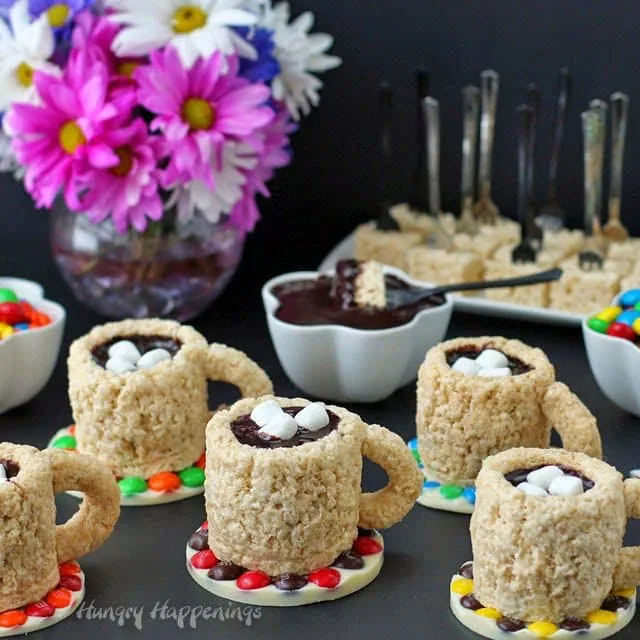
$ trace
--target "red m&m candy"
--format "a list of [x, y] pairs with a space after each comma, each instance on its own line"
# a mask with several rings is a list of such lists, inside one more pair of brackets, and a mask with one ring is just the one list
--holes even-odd
[[309, 573], [308, 580], [320, 587], [330, 589], [336, 588], [340, 582], [340, 573], [338, 570], [331, 568], [322, 568]]
[[30, 617], [38, 617], [42, 618], [51, 617], [55, 612], [55, 607], [44, 601], [41, 601], [36, 603], [31, 604], [24, 608], [26, 615]]
[[210, 569], [214, 567], [219, 561], [213, 552], [209, 549], [205, 549], [198, 552], [191, 557], [191, 562], [192, 566], [198, 569]]
[[352, 548], [355, 552], [363, 556], [372, 555], [382, 552], [383, 548], [375, 539], [367, 537], [361, 536], [355, 540]]
[[265, 573], [261, 571], [247, 571], [236, 580], [236, 584], [239, 589], [246, 590], [253, 590], [263, 588], [267, 586], [271, 583], [270, 577]]
[[59, 587], [65, 588], [73, 592], [81, 591], [82, 587], [82, 581], [79, 575], [67, 575], [65, 576], [61, 576], [59, 583]]
[[0, 321], [10, 325], [14, 325], [23, 323], [27, 321], [27, 319], [19, 303], [12, 302], [0, 303]]
[[636, 336], [635, 332], [632, 327], [626, 324], [615, 322], [613, 322], [607, 330], [607, 335], [614, 337], [625, 339], [631, 341], [635, 341]]

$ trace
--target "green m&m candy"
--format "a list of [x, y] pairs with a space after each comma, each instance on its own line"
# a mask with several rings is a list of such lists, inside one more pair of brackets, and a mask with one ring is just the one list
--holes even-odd
[[601, 333], [606, 333], [610, 323], [602, 319], [595, 317], [588, 319], [588, 327], [594, 331]]
[[184, 486], [192, 488], [201, 487], [205, 481], [205, 474], [203, 470], [198, 467], [189, 467], [180, 472], [179, 476]]
[[73, 436], [63, 436], [53, 441], [52, 447], [56, 448], [67, 449], [77, 449], [77, 439]]
[[121, 479], [118, 483], [121, 493], [125, 495], [132, 495], [142, 493], [147, 491], [148, 487], [146, 480], [140, 477], [126, 477]]
[[0, 303], [4, 303], [8, 302], [15, 303], [19, 302], [18, 296], [13, 290], [6, 288], [0, 288]]
[[450, 484], [448, 485], [444, 485], [440, 488], [440, 492], [442, 496], [446, 499], [451, 500], [455, 499], [461, 496], [464, 492], [464, 488], [460, 486]]

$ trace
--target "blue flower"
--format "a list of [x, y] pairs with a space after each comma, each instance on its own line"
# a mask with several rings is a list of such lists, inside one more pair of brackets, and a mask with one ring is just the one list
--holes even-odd
[[240, 57], [240, 65], [239, 74], [252, 82], [261, 82], [270, 83], [275, 77], [279, 75], [281, 70], [280, 65], [274, 54], [275, 45], [272, 31], [262, 28], [253, 29], [245, 27], [239, 27], [234, 30], [250, 44], [256, 49], [258, 56], [256, 60], [251, 60]]

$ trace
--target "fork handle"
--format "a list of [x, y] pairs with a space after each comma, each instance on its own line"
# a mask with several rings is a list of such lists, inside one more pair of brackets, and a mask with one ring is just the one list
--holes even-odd
[[468, 86], [463, 89], [463, 132], [462, 165], [461, 204], [461, 213], [470, 210], [473, 204], [474, 198], [475, 169], [478, 127], [478, 120], [480, 100], [480, 89], [475, 86]]
[[572, 85], [572, 79], [568, 67], [564, 67], [560, 70], [559, 79], [559, 86], [557, 110], [552, 150], [549, 168], [549, 190], [548, 197], [550, 201], [554, 201], [557, 196], [557, 181], [559, 160], [562, 148], [564, 136], [566, 116], [568, 105], [569, 97]]
[[534, 119], [534, 111], [532, 107], [528, 105], [521, 105], [518, 109], [519, 120], [518, 175], [518, 217], [521, 227], [522, 241], [526, 242], [531, 240], [531, 230], [529, 222], [531, 204], [530, 199], [531, 155], [533, 135]]
[[433, 216], [437, 216], [441, 211], [440, 180], [440, 119], [439, 102], [431, 97], [428, 97], [423, 100], [423, 112], [427, 134], [427, 138], [426, 142], [427, 148], [429, 187], [429, 211]]
[[629, 97], [622, 93], [616, 93], [611, 96], [611, 119], [612, 127], [611, 150], [611, 176], [608, 210], [609, 220], [620, 220], [620, 211], [622, 191], [623, 165], [629, 107]]
[[582, 114], [584, 141], [585, 189], [585, 208], [584, 229], [586, 237], [592, 237], [599, 234], [601, 225], [600, 220], [602, 205], [603, 166], [607, 104], [601, 101], [592, 101], [590, 109]]
[[499, 76], [494, 70], [486, 70], [481, 75], [481, 99], [482, 105], [481, 128], [481, 141], [479, 176], [479, 198], [487, 200], [491, 198], [491, 180], [492, 160], [495, 131], [495, 124], [499, 86]]
[[409, 203], [412, 209], [416, 211], [426, 212], [428, 205], [428, 189], [426, 155], [426, 132], [422, 105], [423, 101], [429, 94], [429, 76], [425, 68], [419, 67], [416, 72], [417, 106], [418, 117], [417, 122], [417, 132], [418, 148], [414, 173], [412, 191]]

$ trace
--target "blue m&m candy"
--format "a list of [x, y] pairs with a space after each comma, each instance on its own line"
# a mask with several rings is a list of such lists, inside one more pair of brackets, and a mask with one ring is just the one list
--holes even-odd
[[627, 308], [631, 308], [640, 302], [640, 289], [632, 289], [622, 294], [619, 299], [619, 303], [622, 307]]
[[634, 322], [640, 317], [640, 311], [631, 309], [622, 312], [616, 319], [615, 322], [625, 324], [629, 326], [633, 326]]

